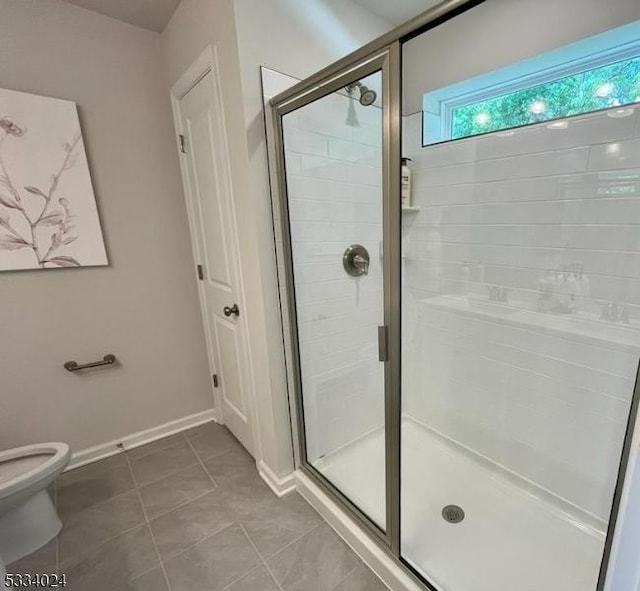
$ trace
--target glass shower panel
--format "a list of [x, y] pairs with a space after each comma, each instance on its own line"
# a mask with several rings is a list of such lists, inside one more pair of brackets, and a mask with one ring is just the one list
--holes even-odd
[[[629, 83], [640, 91], [640, 76], [631, 71], [591, 83], [586, 74], [579, 91], [602, 100], [599, 110], [563, 117], [561, 84], [539, 86], [579, 61], [586, 72], [590, 58], [615, 55], [616, 48], [638, 38], [638, 24], [613, 11], [604, 25], [575, 17], [574, 8], [546, 0], [511, 2], [491, 0], [404, 44], [403, 151], [412, 172], [411, 207], [403, 208], [401, 515], [401, 555], [418, 573], [444, 591], [596, 591], [640, 353], [640, 104], [616, 102], [616, 88]], [[453, 140], [451, 112], [469, 103], [469, 136]], [[505, 87], [529, 110], [510, 127]], [[542, 37], [536, 14], [553, 14], [554, 22], [576, 23]], [[492, 122], [498, 131], [482, 133], [481, 127]], [[527, 97], [527, 83], [536, 88]]]
[[307, 461], [383, 530], [386, 526], [385, 497], [384, 368], [378, 359], [377, 327], [383, 324], [382, 211], [382, 134], [381, 71], [286, 114], [282, 117], [289, 219], [304, 421], [304, 433]]

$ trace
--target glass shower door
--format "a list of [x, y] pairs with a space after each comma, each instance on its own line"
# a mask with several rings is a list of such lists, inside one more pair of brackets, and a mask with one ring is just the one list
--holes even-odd
[[298, 374], [306, 465], [322, 476], [382, 530], [386, 527], [385, 496], [385, 398], [384, 365], [379, 361], [378, 327], [384, 324], [382, 245], [383, 233], [382, 148], [383, 128], [382, 105], [382, 72], [378, 71], [359, 79], [345, 79], [338, 89], [283, 115], [282, 122], [287, 195], [285, 216], [287, 221], [294, 300], [293, 309], [299, 361]]
[[640, 22], [628, 23], [617, 13], [619, 28], [608, 30], [616, 19], [580, 20], [581, 27], [545, 26], [551, 14], [554, 23], [576, 23], [575, 12], [561, 1], [488, 1], [404, 44], [403, 157], [411, 158], [412, 204], [403, 211], [401, 511], [401, 556], [417, 573], [444, 591], [594, 591], [603, 589], [601, 565], [607, 555], [608, 531], [640, 356], [640, 88], [640, 63], [627, 47], [639, 39]]

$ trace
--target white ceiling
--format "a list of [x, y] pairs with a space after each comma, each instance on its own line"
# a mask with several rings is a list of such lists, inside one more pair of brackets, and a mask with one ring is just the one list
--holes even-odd
[[442, 1], [443, 0], [396, 0], [392, 1], [386, 0], [353, 0], [358, 4], [390, 22], [395, 25], [400, 25], [414, 17], [424, 12]]
[[66, 0], [71, 3], [102, 14], [152, 31], [161, 32], [166, 26], [181, 0]]
[[[166, 26], [181, 0], [66, 0], [69, 2], [88, 9], [137, 26], [157, 32], [161, 32]], [[383, 18], [394, 25], [400, 25], [442, 1], [440, 0], [352, 0], [356, 3]]]

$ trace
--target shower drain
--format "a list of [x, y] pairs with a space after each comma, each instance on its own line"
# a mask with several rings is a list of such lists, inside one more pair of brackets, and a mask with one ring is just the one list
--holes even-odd
[[464, 510], [460, 507], [456, 505], [447, 505], [442, 510], [442, 515], [445, 521], [452, 523], [457, 523], [461, 522], [465, 518], [465, 514]]

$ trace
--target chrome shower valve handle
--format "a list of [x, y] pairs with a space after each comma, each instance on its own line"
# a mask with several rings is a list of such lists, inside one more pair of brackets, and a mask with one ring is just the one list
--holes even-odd
[[366, 275], [368, 274], [369, 264], [369, 260], [360, 255], [356, 255], [353, 260], [354, 264], [359, 268], [361, 269], [363, 274]]
[[368, 274], [370, 263], [370, 257], [368, 252], [364, 246], [357, 244], [353, 244], [346, 249], [343, 256], [343, 267], [348, 274], [354, 277], [358, 277]]

